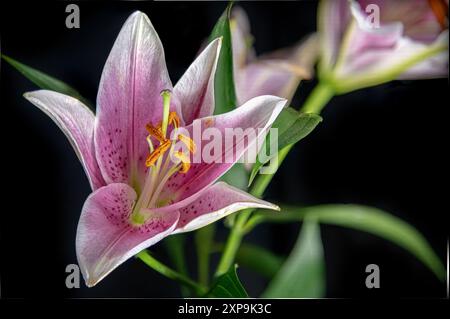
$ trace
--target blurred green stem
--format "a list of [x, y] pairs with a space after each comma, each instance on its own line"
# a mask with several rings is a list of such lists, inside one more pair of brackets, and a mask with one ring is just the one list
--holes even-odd
[[214, 223], [195, 231], [195, 240], [197, 255], [198, 275], [198, 279], [201, 284], [207, 286], [209, 283], [209, 264], [210, 260], [209, 258], [211, 253], [214, 235], [215, 233], [215, 225]]
[[325, 82], [320, 82], [311, 93], [303, 106], [300, 110], [300, 112], [307, 113], [314, 113], [319, 114], [326, 105], [334, 95], [335, 93], [332, 87], [329, 83]]
[[207, 288], [204, 286], [199, 284], [182, 274], [170, 268], [159, 261], [152, 256], [150, 254], [147, 250], [143, 250], [135, 256], [140, 259], [147, 265], [156, 271], [165, 276], [171, 279], [176, 281], [185, 286], [190, 288], [196, 292], [196, 294], [200, 296], [207, 292]]
[[[176, 235], [167, 237], [164, 241], [165, 247], [172, 264], [176, 271], [187, 277], [189, 277], [188, 269], [187, 268], [184, 254], [185, 250], [184, 251], [185, 239], [185, 234], [178, 234]], [[188, 297], [192, 294], [191, 290], [184, 286], [180, 286], [181, 294], [184, 297]]]
[[[239, 213], [227, 239], [224, 250], [218, 265], [215, 275], [217, 277], [227, 272], [233, 263], [237, 252], [247, 229], [246, 224], [252, 213], [253, 209], [246, 209]], [[319, 114], [325, 106], [334, 95], [334, 91], [331, 86], [326, 82], [319, 82], [319, 83], [312, 92], [299, 112], [310, 113], [315, 113]], [[251, 194], [257, 197], [261, 197], [272, 179], [275, 173], [271, 174], [258, 175], [250, 191]], [[294, 145], [292, 144], [279, 151], [278, 156], [278, 161], [277, 170]]]

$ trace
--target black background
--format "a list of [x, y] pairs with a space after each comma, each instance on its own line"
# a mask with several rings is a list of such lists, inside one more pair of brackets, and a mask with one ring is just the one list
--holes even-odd
[[[446, 255], [448, 216], [448, 179], [446, 151], [448, 147], [448, 80], [399, 81], [333, 98], [323, 113], [324, 120], [321, 126], [291, 152], [267, 192], [267, 198], [292, 204], [355, 203], [370, 205], [383, 209], [409, 222], [422, 232], [444, 262]], [[178, 286], [132, 258], [94, 288], [67, 289], [64, 284], [66, 264], [76, 263], [75, 248], [76, 227], [81, 207], [90, 190], [81, 166], [65, 137], [47, 116], [22, 98], [24, 92], [37, 88], [2, 60], [1, 71], [2, 190], [1, 223], [1, 295], [8, 298], [88, 297], [179, 297]], [[90, 100], [94, 100], [103, 65], [122, 24], [133, 11], [140, 10], [149, 16], [165, 47], [167, 64], [174, 83], [190, 63], [227, 3], [121, 2], [79, 2], [81, 13], [81, 29], [69, 29], [65, 27], [67, 1], [53, 2], [1, 4], [1, 48], [3, 53], [71, 84]], [[327, 297], [446, 297], [445, 285], [437, 280], [430, 271], [406, 251], [377, 237], [357, 231], [331, 226], [321, 226], [327, 267]], [[316, 3], [312, 1], [302, 2], [246, 2], [241, 4], [249, 14], [257, 52], [262, 53], [293, 44], [303, 36], [315, 30]], [[300, 224], [259, 226], [247, 239], [281, 254], [288, 254], [296, 239]], [[250, 295], [257, 296], [264, 288], [267, 282], [241, 267], [239, 274]], [[365, 265], [375, 263], [381, 267], [381, 289], [369, 291], [365, 286]], [[311, 81], [302, 83], [293, 102], [298, 108], [315, 83]], [[152, 249], [165, 262], [164, 244], [160, 243]], [[189, 236], [186, 251], [195, 260], [192, 236]], [[221, 225], [218, 238], [225, 238], [226, 230]]]

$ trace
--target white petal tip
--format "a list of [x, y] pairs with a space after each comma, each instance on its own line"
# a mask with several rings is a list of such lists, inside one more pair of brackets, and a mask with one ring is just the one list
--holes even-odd
[[87, 281], [86, 282], [86, 286], [90, 288], [94, 287], [97, 283], [97, 281], [91, 280]]

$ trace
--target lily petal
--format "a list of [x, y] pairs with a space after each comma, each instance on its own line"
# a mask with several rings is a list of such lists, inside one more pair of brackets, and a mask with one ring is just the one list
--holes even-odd
[[251, 45], [252, 40], [252, 36], [250, 32], [250, 22], [246, 13], [241, 7], [237, 6], [232, 9], [230, 23], [230, 27], [232, 39], [233, 69], [235, 74], [249, 62], [254, 60], [256, 55]]
[[[219, 141], [214, 139], [203, 141], [200, 143], [196, 142], [201, 148], [197, 150], [196, 157], [192, 163], [189, 171], [185, 174], [180, 173], [174, 174], [168, 182], [161, 196], [162, 200], [166, 198], [174, 202], [179, 202], [178, 205], [182, 205], [181, 201], [190, 197], [211, 184], [226, 172], [242, 156], [245, 151], [257, 141], [261, 134], [265, 134], [286, 104], [288, 100], [273, 96], [261, 96], [252, 99], [243, 105], [230, 112], [223, 114], [199, 119], [189, 126], [185, 128], [195, 140], [194, 127], [202, 132], [208, 128], [212, 128], [221, 135], [216, 137]], [[243, 135], [234, 138], [225, 132], [230, 130], [234, 132], [234, 128], [242, 129], [243, 133], [247, 129], [253, 129], [255, 134]], [[213, 154], [203, 154], [206, 146], [214, 142], [221, 144], [221, 152], [213, 152]], [[203, 161], [209, 156], [208, 162]], [[167, 206], [168, 209], [175, 204]]]
[[342, 39], [348, 24], [351, 19], [348, 0], [325, 0], [320, 2], [318, 16], [318, 27], [321, 38], [321, 58], [320, 69], [328, 70], [333, 66], [336, 61]]
[[366, 69], [372, 67], [376, 62], [384, 63], [383, 57], [391, 54], [392, 50], [396, 47], [398, 42], [402, 39], [403, 29], [403, 25], [397, 21], [377, 28], [370, 25], [357, 2], [351, 2], [351, 10], [353, 19], [349, 26], [339, 54], [338, 60], [336, 61], [335, 72], [342, 76], [348, 76], [360, 73], [366, 73]]
[[105, 185], [105, 182], [101, 174], [95, 155], [93, 138], [94, 132], [95, 117], [92, 111], [80, 101], [71, 97], [57, 92], [46, 90], [39, 90], [23, 94], [25, 98], [36, 106], [50, 117], [66, 135], [75, 151], [82, 164], [90, 183], [92, 189], [95, 190]]
[[180, 102], [180, 106], [185, 126], [191, 124], [194, 119], [212, 115], [214, 111], [214, 77], [216, 68], [221, 46], [221, 37], [212, 41], [202, 52], [191, 65], [174, 87], [174, 94]]
[[[449, 60], [448, 49], [446, 50], [441, 53], [427, 59], [421, 62], [410, 68], [399, 76], [398, 79], [406, 80], [413, 79], [421, 79], [442, 78], [448, 76], [448, 70]], [[448, 46], [449, 34], [448, 29], [442, 33], [434, 43], [433, 46]], [[422, 45], [420, 49], [424, 50], [425, 49]]]
[[240, 104], [245, 102], [254, 97], [264, 94], [279, 96], [291, 100], [301, 80], [311, 78], [313, 72], [314, 64], [318, 55], [318, 39], [316, 35], [312, 35], [305, 40], [291, 48], [276, 51], [264, 56], [242, 68], [237, 70], [235, 76], [238, 100]]
[[84, 205], [77, 229], [76, 247], [78, 262], [87, 286], [92, 287], [122, 263], [140, 251], [154, 244], [172, 232], [178, 222], [179, 216], [179, 211], [169, 212], [163, 215], [155, 214], [151, 217], [141, 226], [130, 225], [130, 215], [137, 197], [136, 193], [130, 186], [120, 183], [114, 183], [101, 188], [90, 195]]
[[254, 197], [247, 193], [223, 182], [219, 182], [204, 190], [200, 196], [192, 203], [185, 207], [180, 209], [180, 218], [176, 228], [172, 234], [192, 231], [205, 226], [237, 211], [247, 208], [261, 208], [279, 210], [279, 207], [270, 203]]
[[[447, 74], [448, 56], [448, 30], [442, 33], [433, 44], [426, 44], [403, 36], [404, 31], [402, 23], [398, 22], [383, 25], [379, 28], [375, 28], [369, 25], [358, 3], [352, 2], [351, 9], [354, 20], [346, 36], [348, 40], [344, 46], [335, 68], [335, 75], [344, 80], [337, 84], [351, 87], [352, 89], [379, 84], [387, 81], [392, 72], [391, 80], [398, 78], [428, 78]], [[407, 63], [436, 49], [441, 50], [445, 55], [436, 53], [430, 58], [422, 58], [421, 62], [413, 66], [411, 71], [407, 71], [411, 66], [401, 67]], [[406, 70], [405, 76], [401, 74]]]
[[[160, 94], [162, 90], [173, 90], [166, 66], [163, 48], [160, 40], [150, 21], [146, 15], [140, 12], [135, 12], [128, 19], [122, 28], [107, 60], [101, 78], [97, 100], [97, 122], [95, 136], [97, 158], [104, 177], [107, 183], [122, 182], [132, 185], [142, 184], [145, 173], [145, 159], [148, 153], [147, 135], [145, 127], [147, 123], [157, 124], [161, 120], [163, 109], [163, 103]], [[176, 109], [177, 105], [172, 105], [172, 110]]]
[[441, 24], [445, 21], [439, 21], [432, 7], [434, 2], [434, 6], [443, 6], [439, 9], [446, 11], [443, 14], [448, 10], [447, 5], [444, 1], [428, 0], [357, 0], [364, 12], [369, 5], [377, 5], [380, 10], [380, 19], [382, 24], [387, 24], [393, 22], [402, 22], [404, 29], [404, 35], [412, 40], [426, 43], [430, 43], [434, 42], [443, 29]]

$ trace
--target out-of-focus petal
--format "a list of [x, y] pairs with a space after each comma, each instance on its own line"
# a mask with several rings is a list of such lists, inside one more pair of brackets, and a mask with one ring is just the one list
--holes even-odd
[[426, 78], [445, 76], [448, 63], [448, 31], [443, 32], [434, 43], [429, 44], [414, 40], [403, 36], [403, 25], [399, 22], [382, 25], [378, 28], [370, 25], [357, 2], [352, 2], [351, 8], [354, 21], [349, 27], [340, 55], [333, 72], [336, 79], [336, 86], [338, 91], [343, 92], [356, 89], [379, 84], [399, 78], [401, 79]]
[[266, 94], [278, 96], [291, 100], [299, 84], [302, 79], [308, 79], [312, 77], [315, 62], [318, 55], [318, 37], [315, 35], [310, 35], [306, 40], [291, 48], [279, 50], [263, 56], [239, 70], [235, 76], [236, 82], [236, 90], [239, 104], [242, 104], [254, 97]]
[[338, 53], [342, 40], [344, 34], [351, 19], [349, 4], [348, 0], [325, 0], [320, 2], [318, 13], [318, 29], [320, 34], [321, 50], [321, 61], [320, 65], [321, 69], [328, 70], [333, 66], [336, 61]]
[[235, 75], [237, 71], [255, 58], [255, 54], [253, 48], [251, 47], [252, 37], [250, 30], [250, 23], [247, 15], [241, 7], [237, 6], [233, 8], [231, 15], [230, 25], [232, 40], [233, 65]]
[[433, 10], [434, 5], [436, 10], [448, 10], [448, 4], [440, 0], [357, 0], [361, 7], [362, 11], [367, 13], [366, 8], [370, 9], [369, 5], [377, 5], [380, 10], [380, 23], [387, 24], [394, 22], [399, 22], [403, 24], [405, 36], [413, 40], [426, 43], [430, 43], [436, 40], [442, 30], [442, 26]]
[[[449, 58], [448, 49], [436, 55], [421, 62], [410, 68], [400, 75], [397, 79], [423, 79], [440, 78], [447, 77], [448, 75]], [[433, 45], [433, 46], [448, 45], [449, 38], [448, 31], [443, 32]]]

